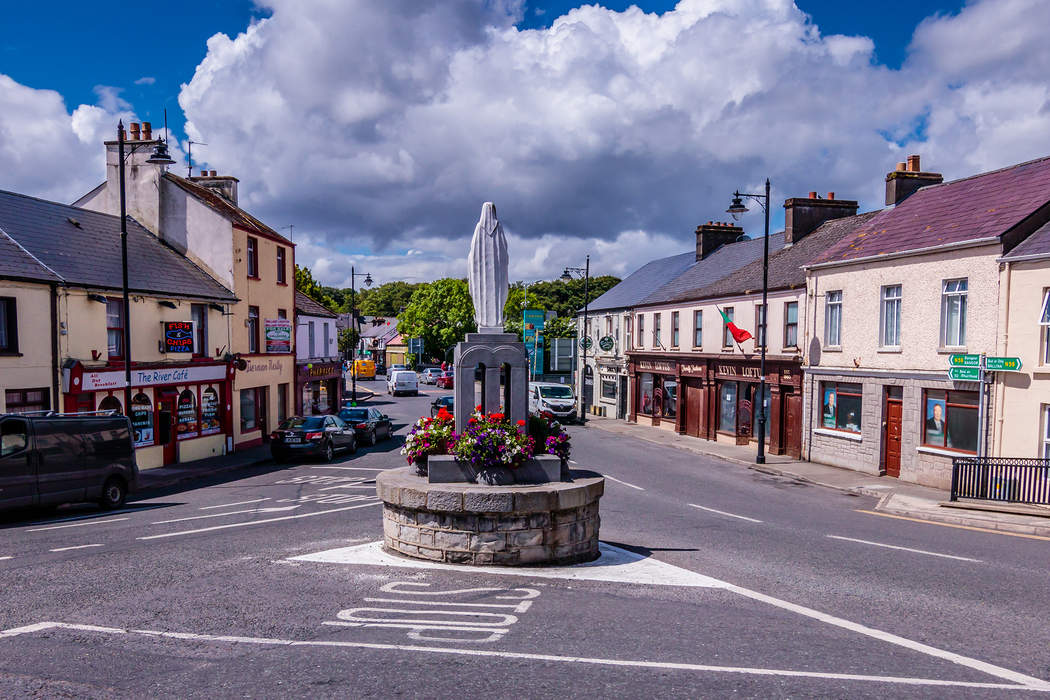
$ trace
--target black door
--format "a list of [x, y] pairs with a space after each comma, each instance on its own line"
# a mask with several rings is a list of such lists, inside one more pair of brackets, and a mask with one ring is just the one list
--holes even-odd
[[628, 377], [620, 377], [617, 407], [617, 418], [622, 420], [626, 418], [627, 414]]
[[0, 507], [14, 507], [32, 505], [36, 498], [36, 476], [33, 460], [33, 450], [29, 449], [30, 438], [28, 420], [11, 417], [0, 420]]
[[325, 420], [325, 429], [331, 437], [333, 444], [336, 449], [345, 449], [350, 447], [352, 439], [353, 429], [338, 417], [328, 416]]

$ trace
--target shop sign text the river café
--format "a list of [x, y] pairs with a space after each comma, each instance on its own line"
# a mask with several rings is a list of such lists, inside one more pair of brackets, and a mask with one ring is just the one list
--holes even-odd
[[[183, 384], [207, 381], [222, 381], [226, 375], [226, 365], [209, 365], [198, 367], [166, 368], [131, 370], [131, 384], [135, 387], [174, 384]], [[105, 389], [122, 388], [124, 384], [124, 371], [115, 371], [83, 372], [81, 391], [91, 391]]]

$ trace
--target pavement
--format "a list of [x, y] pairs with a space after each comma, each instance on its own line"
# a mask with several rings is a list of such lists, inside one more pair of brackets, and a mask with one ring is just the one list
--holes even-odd
[[874, 509], [883, 514], [993, 531], [1001, 531], [1050, 538], [1050, 508], [984, 502], [950, 501], [948, 491], [905, 482], [886, 476], [878, 476], [809, 461], [798, 460], [786, 455], [767, 455], [765, 465], [755, 464], [755, 448], [714, 442], [657, 428], [630, 423], [618, 419], [587, 416], [588, 427], [663, 445], [745, 466], [753, 470], [858, 495], [873, 496], [880, 499]]

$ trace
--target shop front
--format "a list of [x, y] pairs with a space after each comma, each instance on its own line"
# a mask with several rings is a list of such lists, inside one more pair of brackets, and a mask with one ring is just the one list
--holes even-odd
[[234, 380], [234, 418], [233, 423], [235, 449], [241, 449], [256, 446], [268, 441], [270, 432], [286, 418], [294, 414], [296, 403], [293, 392], [295, 385], [294, 366], [291, 355], [281, 355], [273, 357], [251, 356], [243, 358], [245, 367], [237, 371]]
[[340, 362], [329, 362], [299, 363], [297, 367], [297, 407], [300, 415], [314, 415], [338, 412], [341, 405], [342, 366]]
[[64, 412], [111, 410], [130, 416], [138, 465], [142, 470], [225, 454], [231, 447], [232, 429], [230, 400], [233, 368], [227, 363], [197, 362], [174, 365], [142, 366], [132, 368], [132, 386], [130, 407], [124, 407], [124, 370], [111, 368], [90, 369], [77, 362], [63, 371]]

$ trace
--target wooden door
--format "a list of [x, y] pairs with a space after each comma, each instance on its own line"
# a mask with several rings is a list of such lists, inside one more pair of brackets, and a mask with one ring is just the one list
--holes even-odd
[[700, 437], [701, 423], [701, 416], [703, 412], [704, 392], [702, 388], [687, 382], [684, 384], [685, 390], [685, 430], [686, 434], [696, 437]]
[[801, 459], [801, 452], [802, 432], [801, 428], [802, 420], [802, 398], [801, 393], [789, 393], [783, 395], [783, 424], [784, 430], [782, 442], [786, 453], [796, 459]]
[[885, 413], [886, 417], [884, 441], [885, 449], [885, 469], [887, 476], [899, 478], [900, 470], [902, 422], [902, 401], [887, 397], [885, 404]]

